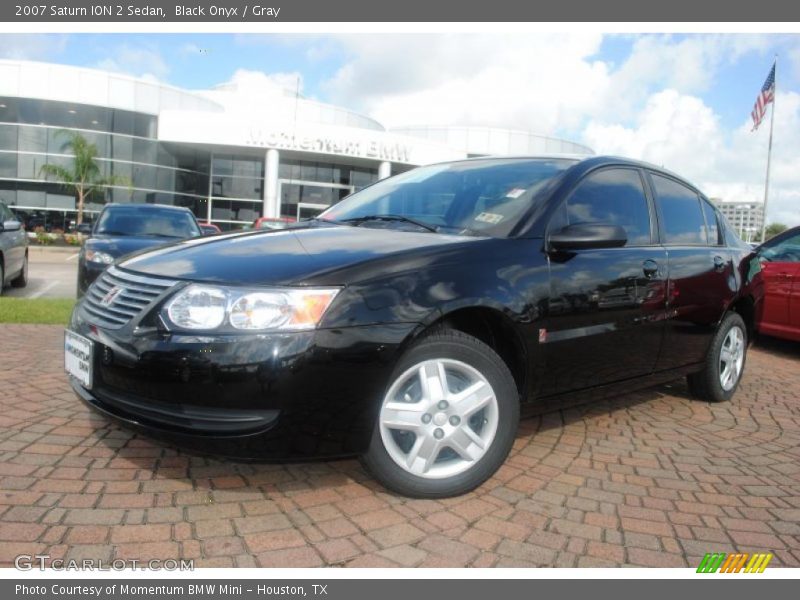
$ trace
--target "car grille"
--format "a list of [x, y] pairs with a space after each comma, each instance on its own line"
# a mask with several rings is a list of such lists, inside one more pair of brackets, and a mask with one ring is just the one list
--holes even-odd
[[120, 329], [147, 308], [166, 291], [175, 285], [176, 281], [131, 274], [111, 266], [89, 287], [83, 306], [91, 323], [109, 329]]

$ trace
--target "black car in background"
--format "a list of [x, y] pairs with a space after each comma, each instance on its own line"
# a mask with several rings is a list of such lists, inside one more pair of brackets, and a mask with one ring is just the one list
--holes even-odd
[[110, 265], [117, 259], [125, 255], [179, 240], [201, 236], [202, 234], [194, 215], [188, 208], [163, 205], [137, 204], [109, 204], [104, 207], [97, 219], [89, 237], [81, 249], [78, 262], [78, 297], [83, 296], [92, 282]]
[[359, 456], [372, 473], [389, 488], [414, 497], [442, 497], [466, 492], [485, 481], [501, 466], [512, 445], [521, 413], [622, 392], [685, 376], [694, 395], [708, 401], [729, 401], [739, 384], [761, 294], [758, 262], [704, 195], [685, 180], [653, 166], [622, 158], [478, 158], [419, 168], [364, 188], [310, 221], [282, 231], [256, 231], [179, 243], [118, 262], [103, 275], [76, 306], [66, 336], [66, 360], [74, 391], [87, 404], [117, 421], [203, 452], [259, 459]]

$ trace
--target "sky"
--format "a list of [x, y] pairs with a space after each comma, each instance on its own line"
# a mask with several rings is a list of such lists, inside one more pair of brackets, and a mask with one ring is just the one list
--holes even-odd
[[509, 34], [409, 34], [0, 34], [0, 57], [54, 62], [121, 72], [190, 89], [203, 89], [229, 81], [277, 81], [310, 97], [367, 113], [387, 126], [423, 124], [483, 125], [521, 129], [586, 143], [599, 154], [615, 154], [646, 160], [673, 170], [698, 185], [707, 195], [728, 200], [763, 200], [769, 121], [752, 133], [751, 109], [777, 54], [777, 92], [768, 221], [800, 226], [800, 34], [624, 34], [604, 35], [600, 33], [551, 34], [518, 32]]

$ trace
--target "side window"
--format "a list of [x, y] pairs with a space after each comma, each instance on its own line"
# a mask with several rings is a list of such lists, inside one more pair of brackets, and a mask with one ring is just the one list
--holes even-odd
[[701, 202], [706, 224], [706, 228], [708, 244], [713, 246], [722, 244], [717, 214], [716, 211], [713, 207], [707, 200], [703, 199]]
[[795, 235], [784, 238], [780, 242], [770, 245], [769, 240], [759, 251], [759, 255], [763, 258], [769, 261], [784, 262], [800, 262], [800, 233]]
[[697, 193], [691, 189], [675, 181], [659, 175], [652, 174], [656, 197], [656, 201], [663, 221], [664, 243], [678, 245], [684, 244], [693, 245], [708, 244], [705, 226], [705, 221]]
[[570, 224], [599, 222], [618, 225], [624, 228], [627, 234], [629, 246], [651, 244], [650, 214], [640, 174], [637, 170], [624, 168], [610, 168], [591, 174], [579, 183], [568, 199], [557, 211], [551, 223], [551, 228], [560, 228]]

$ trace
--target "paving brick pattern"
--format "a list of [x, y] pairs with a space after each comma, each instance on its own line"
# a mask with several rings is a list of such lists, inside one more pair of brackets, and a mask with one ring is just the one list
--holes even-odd
[[54, 558], [194, 558], [196, 566], [349, 566], [356, 567], [565, 566], [693, 566], [708, 551], [771, 551], [776, 555], [770, 566], [800, 566], [800, 345], [765, 341], [751, 351], [743, 385], [731, 404], [713, 405], [689, 399], [683, 382], [524, 421], [507, 464], [477, 492], [444, 501], [410, 500], [392, 495], [373, 482], [355, 460], [283, 465], [240, 464], [193, 456], [110, 425], [76, 401], [62, 372], [62, 333], [59, 327], [0, 325], [0, 564], [8, 565], [17, 554], [47, 553]]

